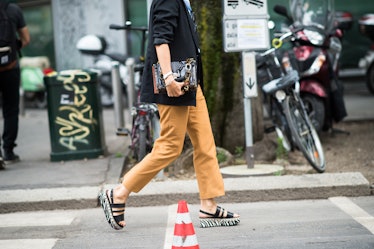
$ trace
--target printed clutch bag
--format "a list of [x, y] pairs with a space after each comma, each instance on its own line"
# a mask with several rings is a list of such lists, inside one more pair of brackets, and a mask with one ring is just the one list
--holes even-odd
[[[197, 67], [195, 59], [189, 58], [185, 61], [175, 61], [171, 62], [171, 64], [173, 75], [176, 81], [186, 83], [182, 90], [186, 92], [191, 91], [196, 91], [197, 87]], [[154, 94], [162, 94], [166, 93], [165, 81], [162, 74], [160, 65], [161, 64], [157, 63], [152, 65], [152, 71], [154, 87]]]

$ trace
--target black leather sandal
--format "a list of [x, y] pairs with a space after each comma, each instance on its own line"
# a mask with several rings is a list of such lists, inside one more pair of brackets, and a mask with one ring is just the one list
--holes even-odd
[[[110, 189], [110, 190], [106, 190], [101, 192], [99, 196], [100, 203], [104, 211], [105, 216], [107, 221], [111, 226], [113, 229], [118, 230], [122, 230], [124, 226], [121, 225], [120, 222], [124, 221], [125, 205], [125, 203], [117, 204], [114, 203], [113, 198], [113, 189]], [[108, 195], [108, 191], [109, 191], [110, 195], [109, 197]]]
[[[226, 226], [234, 226], [238, 225], [240, 221], [239, 217], [234, 217], [234, 214], [231, 212], [229, 212], [219, 206], [217, 206], [215, 214], [209, 213], [202, 210], [200, 210], [200, 213], [210, 216], [208, 217], [201, 217], [199, 218], [200, 222], [200, 226], [203, 228], [213, 227]], [[225, 214], [226, 211], [226, 216]]]

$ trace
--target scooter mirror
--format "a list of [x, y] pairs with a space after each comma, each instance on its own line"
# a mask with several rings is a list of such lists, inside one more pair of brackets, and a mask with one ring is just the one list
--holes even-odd
[[273, 9], [275, 13], [279, 14], [286, 17], [287, 19], [292, 20], [292, 19], [288, 14], [288, 12], [285, 6], [279, 5], [275, 5]]

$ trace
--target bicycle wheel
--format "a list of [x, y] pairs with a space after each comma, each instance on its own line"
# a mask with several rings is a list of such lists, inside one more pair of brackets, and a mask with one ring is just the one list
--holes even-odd
[[321, 98], [311, 94], [306, 93], [301, 96], [302, 100], [304, 104], [304, 106], [311, 122], [315, 128], [317, 132], [321, 131], [324, 124], [325, 116], [325, 106], [323, 101]]
[[143, 129], [140, 129], [138, 130], [139, 134], [139, 138], [137, 146], [137, 160], [140, 161], [146, 156], [147, 152], [147, 131]]
[[292, 140], [291, 141], [292, 136], [286, 120], [285, 116], [282, 111], [282, 106], [278, 103], [273, 102], [273, 122], [275, 125], [275, 130], [279, 139], [281, 139], [282, 144], [283, 146], [288, 152], [294, 149], [293, 147]]
[[132, 138], [131, 136], [132, 142], [132, 147], [134, 155], [134, 157], [137, 161], [141, 161], [145, 156], [147, 153], [147, 131], [148, 133], [145, 116], [143, 116], [137, 115], [133, 123]]
[[301, 101], [296, 99], [292, 96], [287, 96], [284, 102], [284, 110], [291, 132], [294, 141], [299, 149], [311, 165], [317, 172], [321, 173], [325, 171], [325, 159], [323, 149], [318, 135], [309, 118]]

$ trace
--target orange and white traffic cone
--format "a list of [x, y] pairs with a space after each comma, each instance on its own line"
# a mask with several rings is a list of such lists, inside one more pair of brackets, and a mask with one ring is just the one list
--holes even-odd
[[172, 249], [198, 249], [200, 248], [198, 244], [197, 239], [194, 228], [188, 209], [186, 201], [182, 200], [178, 202], [178, 207], [175, 226], [174, 229], [174, 235]]

